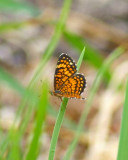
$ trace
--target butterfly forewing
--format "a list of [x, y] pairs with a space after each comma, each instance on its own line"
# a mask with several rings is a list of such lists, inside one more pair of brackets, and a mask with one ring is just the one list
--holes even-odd
[[58, 59], [56, 68], [54, 78], [54, 88], [55, 92], [57, 90], [59, 90], [64, 87], [66, 81], [71, 77], [77, 72], [75, 63], [74, 62], [67, 54], [62, 53], [59, 57], [59, 59]]

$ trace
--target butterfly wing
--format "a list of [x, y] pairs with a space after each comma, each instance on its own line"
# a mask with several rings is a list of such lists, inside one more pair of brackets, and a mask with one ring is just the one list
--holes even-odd
[[65, 82], [77, 72], [75, 62], [66, 54], [62, 53], [59, 57], [59, 59], [58, 59], [56, 68], [54, 78], [54, 89], [55, 91], [59, 90], [64, 86]]
[[84, 76], [84, 75], [77, 73], [79, 74], [76, 74], [71, 77], [66, 81], [64, 86], [60, 89], [60, 91], [63, 97], [74, 98], [79, 98], [80, 100], [81, 96], [80, 96], [81, 94], [84, 90], [86, 86], [86, 80]]

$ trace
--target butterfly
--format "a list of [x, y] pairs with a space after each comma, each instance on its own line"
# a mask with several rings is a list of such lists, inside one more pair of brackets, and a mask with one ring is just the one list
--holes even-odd
[[62, 53], [59, 57], [57, 63], [54, 76], [54, 90], [51, 94], [60, 98], [61, 100], [63, 96], [64, 97], [71, 98], [86, 99], [81, 97], [81, 94], [84, 90], [86, 86], [86, 80], [83, 74], [77, 73], [77, 68], [75, 63], [72, 58], [67, 55], [68, 54]]

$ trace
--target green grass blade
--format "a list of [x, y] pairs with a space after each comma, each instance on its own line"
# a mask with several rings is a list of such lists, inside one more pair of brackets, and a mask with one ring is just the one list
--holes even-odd
[[17, 91], [21, 96], [24, 96], [25, 94], [25, 90], [19, 82], [15, 79], [1, 67], [0, 70], [0, 82], [3, 82], [7, 84], [13, 89]]
[[48, 103], [48, 94], [49, 92], [47, 83], [45, 82], [43, 85], [43, 89], [42, 94], [40, 99], [39, 104], [37, 111], [37, 113], [36, 122], [33, 134], [34, 134], [31, 142], [29, 148], [26, 158], [26, 160], [36, 160], [38, 155], [39, 150], [40, 146], [39, 148], [39, 142], [42, 131], [42, 127], [45, 120], [46, 114]]
[[102, 67], [100, 68], [98, 73], [95, 79], [91, 88], [90, 94], [87, 100], [86, 106], [85, 107], [82, 113], [78, 126], [75, 136], [74, 140], [73, 141], [69, 147], [66, 154], [64, 158], [64, 160], [68, 160], [72, 159], [70, 158], [72, 154], [75, 149], [79, 139], [80, 134], [84, 127], [85, 121], [90, 110], [93, 100], [94, 97], [96, 92], [98, 89], [106, 71], [109, 67], [112, 62], [125, 51], [121, 48], [118, 48], [115, 50], [110, 55], [105, 61]]
[[32, 15], [38, 15], [40, 12], [40, 10], [33, 5], [27, 2], [24, 2], [20, 1], [22, 2], [15, 0], [0, 0], [0, 12], [4, 11], [7, 12], [15, 13], [17, 12], [28, 13]]
[[[69, 119], [69, 118], [65, 116], [63, 120], [62, 125], [67, 128], [74, 130], [76, 130], [77, 125], [74, 121]], [[58, 114], [58, 111], [54, 109], [51, 105], [48, 105], [48, 109], [47, 107], [48, 111], [48, 114], [52, 115], [55, 119], [56, 118]]]
[[[28, 95], [35, 101], [37, 102], [37, 96], [31, 91], [27, 89], [23, 86], [11, 75], [1, 67], [0, 70], [0, 81], [1, 83], [5, 83], [14, 90], [18, 93], [20, 93], [18, 94], [22, 97], [24, 97]], [[19, 115], [19, 113], [17, 113], [17, 118]]]
[[121, 125], [120, 138], [118, 152], [117, 160], [128, 160], [128, 79], [127, 81], [126, 92], [125, 97], [124, 108], [123, 106], [122, 121]]
[[25, 22], [4, 22], [6, 23], [1, 23], [0, 26], [0, 33], [6, 32], [11, 30], [18, 29], [22, 28], [23, 27], [29, 23]]
[[[49, 157], [48, 160], [53, 160], [54, 158], [55, 151], [58, 138], [59, 134], [59, 133], [63, 119], [66, 109], [68, 101], [68, 98], [64, 98], [61, 104], [59, 112], [57, 118], [53, 132], [51, 142], [49, 153]], [[85, 51], [85, 46], [80, 56], [77, 64], [77, 68], [79, 69], [82, 62]]]
[[[34, 133], [33, 133], [34, 135], [33, 135], [33, 138], [29, 147], [29, 150], [27, 155], [27, 158], [26, 158], [28, 160], [28, 159], [31, 159], [31, 160], [36, 160], [38, 154], [37, 154], [39, 150], [39, 138], [40, 138], [41, 132], [42, 131], [42, 125], [45, 119], [46, 111], [47, 110], [47, 106], [48, 106], [48, 93], [49, 93], [48, 86], [46, 83], [43, 83], [43, 87], [42, 88], [43, 88], [42, 94], [39, 101], [39, 104], [37, 106], [39, 107], [37, 108], [37, 117], [36, 117], [36, 124], [35, 124]], [[18, 138], [17, 131], [15, 132], [15, 130], [13, 129], [13, 132], [11, 138], [12, 139], [12, 142], [13, 144], [11, 144], [12, 145], [11, 154], [9, 155], [9, 159], [15, 159], [15, 160], [20, 160], [21, 158], [20, 152], [22, 152], [20, 151], [21, 149], [20, 149], [19, 145], [20, 146], [20, 141], [18, 141], [19, 137]], [[17, 139], [17, 141], [14, 140]], [[19, 142], [18, 144], [17, 141]]]
[[13, 148], [11, 152], [9, 152], [8, 159], [11, 160], [15, 159], [16, 160], [21, 160], [22, 158], [20, 142], [18, 143], [14, 143], [17, 142], [13, 139], [17, 139], [16, 129], [15, 132], [13, 129], [13, 134], [11, 135], [12, 143], [10, 145], [11, 148], [13, 145]]
[[58, 138], [61, 125], [64, 115], [65, 111], [66, 111], [66, 107], [68, 102], [68, 98], [64, 98], [61, 104], [60, 108], [56, 121], [53, 132], [51, 142], [49, 154], [49, 156], [48, 160], [54, 160], [54, 156], [57, 142]]
[[64, 38], [68, 41], [67, 42], [73, 46], [74, 48], [78, 50], [79, 53], [83, 48], [85, 45], [86, 47], [86, 56], [84, 56], [84, 60], [87, 59], [85, 60], [89, 60], [90, 63], [97, 68], [99, 68], [101, 65], [103, 61], [103, 58], [99, 52], [95, 49], [94, 49], [87, 44], [83, 38], [79, 36], [74, 33], [68, 32], [70, 31], [65, 30], [63, 36], [64, 34]]
[[[86, 47], [86, 56], [84, 56], [84, 60], [88, 61], [91, 64], [98, 69], [100, 68], [104, 61], [104, 59], [99, 52], [95, 49], [94, 49], [88, 44], [87, 43], [83, 38], [73, 33], [68, 32], [70, 31], [65, 30], [63, 34], [65, 39], [66, 39], [69, 44], [75, 48], [78, 52], [78, 53], [82, 50], [85, 45]], [[111, 73], [110, 75], [109, 69], [108, 69], [105, 75], [104, 75], [106, 80], [109, 80], [111, 77]]]
[[79, 71], [81, 64], [82, 63], [85, 52], [85, 47], [84, 47], [81, 54], [79, 59], [77, 63], [77, 71]]

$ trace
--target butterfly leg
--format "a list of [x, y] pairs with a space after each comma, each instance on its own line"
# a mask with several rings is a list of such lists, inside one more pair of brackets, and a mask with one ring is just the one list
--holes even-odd
[[62, 98], [63, 97], [59, 96], [58, 97], [61, 101], [62, 103]]

